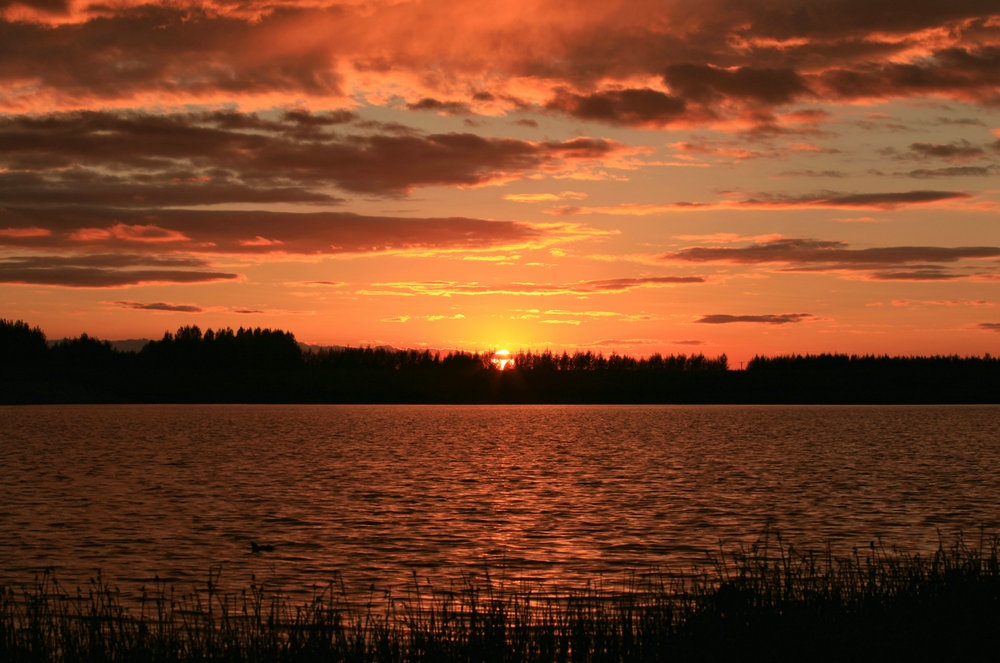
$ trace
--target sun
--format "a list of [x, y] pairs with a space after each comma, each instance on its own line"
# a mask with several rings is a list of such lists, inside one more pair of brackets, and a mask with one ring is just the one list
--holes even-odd
[[513, 366], [513, 359], [509, 350], [502, 349], [494, 352], [491, 362], [501, 370], [508, 368]]

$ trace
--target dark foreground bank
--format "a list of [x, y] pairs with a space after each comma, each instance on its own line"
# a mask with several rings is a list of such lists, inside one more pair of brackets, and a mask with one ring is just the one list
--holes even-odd
[[681, 355], [637, 357], [592, 353], [520, 352], [503, 371], [492, 353], [443, 353], [385, 348], [336, 348], [303, 350], [290, 332], [265, 329], [213, 330], [185, 327], [147, 344], [139, 351], [123, 351], [87, 335], [50, 344], [40, 329], [0, 319], [0, 403], [563, 403], [834, 403], [859, 404], [1000, 403], [1000, 357], [915, 357], [824, 355], [756, 357], [742, 370], [730, 370], [726, 356]]
[[970, 660], [997, 652], [1000, 639], [1000, 561], [996, 539], [970, 547], [960, 541], [929, 556], [897, 554], [875, 547], [845, 558], [798, 553], [790, 547], [761, 545], [718, 559], [713, 577], [677, 579], [662, 575], [644, 576], [621, 588], [596, 586], [590, 591], [552, 597], [527, 584], [471, 579], [464, 587], [410, 590], [392, 601], [373, 591], [379, 607], [354, 608], [331, 586], [307, 606], [294, 607], [254, 586], [238, 596], [220, 596], [209, 585], [196, 595], [183, 598], [159, 588], [149, 588], [144, 600], [126, 609], [113, 588], [99, 584], [66, 593], [46, 575], [31, 589], [0, 591], [0, 660], [11, 662], [60, 661], [240, 662], [325, 661], [407, 662], [694, 661], [926, 661]]

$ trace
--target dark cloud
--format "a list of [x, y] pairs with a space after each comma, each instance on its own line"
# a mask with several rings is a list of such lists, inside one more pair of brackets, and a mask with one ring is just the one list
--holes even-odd
[[[128, 198], [124, 185], [138, 186], [136, 197], [175, 198], [174, 205], [220, 202], [333, 202], [338, 199], [312, 188], [336, 185], [345, 190], [375, 194], [401, 194], [423, 185], [470, 186], [526, 176], [534, 172], [571, 169], [574, 161], [604, 159], [630, 150], [615, 141], [581, 138], [564, 141], [535, 142], [456, 133], [423, 135], [413, 132], [343, 135], [325, 130], [345, 120], [336, 116], [287, 113], [279, 120], [267, 120], [254, 114], [216, 113], [159, 115], [148, 113], [77, 112], [34, 116], [23, 115], [0, 117], [0, 167], [7, 167], [9, 178], [34, 180], [33, 188], [43, 195], [48, 189], [62, 202], [84, 179], [99, 180], [85, 184], [112, 189], [102, 194], [110, 199]], [[90, 169], [131, 170], [129, 178], [116, 173], [97, 177]], [[88, 197], [81, 192], [77, 203], [91, 202], [103, 195], [97, 190]], [[26, 191], [15, 203], [30, 195]], [[178, 177], [192, 182], [174, 182]]]
[[172, 264], [171, 260], [145, 259], [134, 256], [103, 255], [70, 257], [55, 256], [9, 257], [0, 259], [0, 283], [41, 285], [80, 288], [111, 288], [162, 283], [201, 283], [239, 278], [237, 274], [200, 270], [158, 269], [131, 269], [142, 264], [159, 267]]
[[965, 259], [1000, 257], [1000, 247], [957, 247], [903, 246], [850, 249], [845, 242], [807, 239], [783, 239], [741, 247], [694, 247], [661, 256], [666, 260], [677, 260], [697, 262], [722, 262], [744, 264], [776, 264], [805, 265], [821, 263], [832, 269], [869, 269], [883, 265], [896, 265], [920, 262], [950, 263]]
[[967, 275], [952, 273], [936, 267], [930, 267], [921, 269], [894, 271], [878, 271], [870, 273], [867, 278], [879, 281], [946, 281], [967, 278]]
[[41, 256], [10, 256], [0, 259], [27, 268], [75, 267], [98, 268], [112, 268], [117, 269], [141, 266], [168, 267], [205, 267], [209, 265], [205, 260], [189, 257], [175, 257], [153, 256], [138, 254], [108, 253], [106, 254], [78, 254], [66, 256], [53, 255]]
[[850, 271], [867, 272], [864, 277], [873, 280], [896, 280], [919, 281], [967, 279], [971, 274], [950, 271], [940, 265], [955, 263], [962, 260], [1000, 257], [1000, 247], [957, 247], [903, 246], [850, 249], [845, 242], [807, 239], [783, 239], [740, 247], [694, 247], [663, 255], [661, 259], [669, 261], [677, 260], [703, 263], [714, 262], [737, 264], [780, 265], [779, 271], [792, 272], [813, 272]]
[[940, 177], [976, 177], [987, 176], [995, 174], [997, 168], [991, 167], [967, 166], [955, 166], [935, 169], [915, 169], [907, 172], [895, 173], [897, 175], [906, 176], [917, 179], [926, 179]]
[[981, 330], [1000, 333], [1000, 323], [979, 323], [978, 328], [983, 329]]
[[[505, 99], [501, 91], [485, 89], [484, 81], [537, 76], [566, 91], [549, 103], [551, 109], [582, 118], [625, 124], [665, 125], [684, 115], [701, 119], [724, 118], [750, 110], [761, 113], [804, 98], [870, 99], [933, 94], [998, 103], [995, 0], [969, 0], [872, 3], [866, 0], [789, 0], [773, 3], [715, 0], [696, 3], [635, 0], [625, 3], [582, 0], [574, 5], [572, 22], [546, 3], [529, 3], [507, 17], [498, 14], [485, 22], [476, 3], [414, 1], [405, 3], [320, 5], [268, 2], [105, 4], [80, 8], [78, 22], [3, 21], [0, 25], [0, 78], [15, 105], [22, 97], [71, 106], [156, 96], [174, 103], [186, 96], [233, 99], [243, 95], [270, 95], [280, 101], [350, 95], [338, 72], [353, 69], [370, 75], [417, 74], [425, 88], [412, 106], [464, 114], [465, 101], [439, 101], [464, 85], [473, 100]], [[608, 82], [633, 80], [662, 75], [672, 93], [640, 88], [610, 89]], [[21, 4], [48, 11], [65, 12], [66, 0], [24, 0]], [[937, 50], [927, 53], [924, 47], [932, 30]], [[0, 8], [12, 6], [12, 0], [0, 0]], [[525, 102], [507, 100], [512, 109]]]
[[148, 91], [170, 94], [269, 93], [284, 91], [313, 95], [340, 95], [340, 78], [330, 63], [330, 48], [318, 45], [303, 44], [275, 49], [272, 42], [288, 29], [289, 12], [277, 11], [245, 19], [192, 5], [149, 4], [133, 7], [104, 5], [86, 21], [49, 25], [26, 22], [0, 22], [0, 80], [12, 84], [26, 79], [67, 99], [92, 98], [106, 99], [127, 98]]
[[813, 86], [819, 93], [840, 99], [909, 97], [918, 95], [941, 94], [993, 104], [1000, 102], [997, 87], [996, 72], [1000, 66], [1000, 48], [992, 46], [971, 49], [956, 47], [937, 51], [929, 58], [910, 63], [891, 62], [870, 64], [855, 68], [831, 69], [816, 76]]
[[221, 254], [236, 253], [341, 254], [403, 251], [480, 249], [545, 241], [549, 234], [523, 223], [459, 217], [445, 218], [378, 217], [329, 212], [303, 213], [251, 211], [185, 210], [107, 210], [99, 208], [0, 208], [0, 229], [42, 229], [49, 232], [12, 232], [0, 236], [0, 246], [16, 246], [53, 250], [73, 247], [89, 251], [174, 252]]
[[794, 70], [745, 67], [733, 69], [724, 69], [701, 64], [676, 64], [667, 67], [663, 79], [679, 97], [703, 103], [711, 103], [723, 98], [740, 100], [745, 99], [770, 105], [778, 105], [790, 102], [797, 97], [809, 92], [802, 78]]
[[462, 102], [450, 101], [442, 101], [431, 98], [423, 98], [417, 102], [406, 105], [409, 110], [426, 110], [438, 112], [450, 115], [466, 115], [472, 113], [468, 104]]
[[182, 305], [160, 302], [148, 303], [144, 303], [133, 301], [115, 301], [113, 304], [120, 307], [129, 309], [174, 312], [197, 313], [202, 312], [203, 308], [193, 305]]
[[266, 187], [254, 186], [222, 177], [215, 178], [195, 176], [189, 173], [153, 175], [136, 174], [129, 176], [109, 175], [86, 169], [75, 169], [68, 171], [59, 170], [42, 175], [36, 172], [0, 172], [0, 202], [12, 205], [58, 205], [75, 204], [120, 207], [193, 206], [226, 203], [312, 203], [335, 204], [341, 202], [341, 198], [300, 187]]
[[715, 314], [706, 315], [694, 321], [697, 323], [714, 324], [745, 323], [756, 323], [777, 325], [800, 322], [814, 318], [814, 315], [806, 313], [788, 313], [784, 314], [746, 315]]
[[584, 95], [577, 94], [562, 90], [546, 104], [547, 108], [560, 111], [580, 119], [602, 121], [616, 124], [639, 125], [665, 125], [685, 118], [687, 107], [683, 99], [650, 89], [625, 89], [623, 90], [611, 90]]
[[740, 201], [738, 205], [753, 207], [827, 207], [891, 209], [906, 205], [923, 204], [952, 200], [966, 199], [972, 197], [964, 192], [952, 191], [915, 190], [904, 192], [854, 193], [832, 193], [791, 196], [762, 194]]
[[581, 282], [585, 288], [591, 288], [597, 291], [614, 291], [625, 290], [646, 285], [658, 285], [703, 283], [706, 279], [696, 276], [669, 276], [665, 277], [620, 278]]
[[921, 156], [926, 157], [944, 158], [950, 160], [962, 160], [981, 157], [985, 154], [985, 149], [973, 145], [965, 139], [946, 144], [913, 143], [909, 146], [912, 151]]
[[831, 170], [817, 171], [809, 169], [810, 170], [792, 171], [785, 171], [779, 174], [779, 176], [786, 177], [799, 177], [822, 178], [842, 178], [846, 176], [845, 172], [838, 170]]
[[[342, 110], [312, 113], [308, 111], [295, 109], [283, 112], [283, 120], [293, 122], [301, 126], [320, 127], [325, 127], [352, 122], [358, 120], [359, 116], [355, 113], [351, 111]], [[233, 115], [239, 116], [239, 114], [233, 113]]]

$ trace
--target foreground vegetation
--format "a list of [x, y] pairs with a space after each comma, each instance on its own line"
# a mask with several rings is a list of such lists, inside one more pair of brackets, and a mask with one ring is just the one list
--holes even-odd
[[375, 348], [302, 349], [290, 332], [266, 329], [206, 329], [183, 327], [135, 351], [119, 351], [109, 343], [85, 335], [48, 344], [43, 332], [21, 321], [0, 320], [0, 403], [147, 402], [255, 403], [259, 402], [314, 403], [1000, 403], [1000, 357], [912, 357], [825, 355], [754, 357], [743, 370], [731, 371], [725, 354], [711, 359], [701, 354], [638, 357], [590, 352], [563, 353], [523, 351], [510, 356], [512, 366], [503, 371], [493, 361], [493, 353], [439, 352]]
[[219, 594], [210, 583], [200, 593], [181, 598], [160, 588], [148, 591], [127, 609], [116, 590], [95, 581], [89, 588], [67, 594], [47, 575], [27, 590], [3, 589], [0, 593], [0, 660], [11, 662], [48, 661], [248, 661], [484, 662], [575, 661], [925, 661], [964, 660], [997, 650], [1000, 640], [1000, 560], [996, 539], [970, 547], [960, 540], [930, 556], [898, 554], [876, 547], [847, 557], [797, 553], [792, 547], [759, 545], [719, 557], [711, 577], [643, 576], [618, 589], [603, 587], [554, 596], [528, 584], [470, 579], [464, 587], [434, 590], [415, 588], [402, 596], [358, 609], [332, 586], [299, 608], [255, 586], [237, 596]]

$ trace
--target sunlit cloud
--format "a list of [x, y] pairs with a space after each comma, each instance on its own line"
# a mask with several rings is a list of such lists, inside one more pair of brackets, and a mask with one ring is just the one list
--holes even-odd
[[562, 200], [580, 200], [585, 199], [589, 196], [584, 192], [567, 191], [556, 194], [548, 193], [526, 194], [506, 194], [503, 199], [518, 202], [529, 203], [544, 202], [552, 202]]
[[972, 198], [971, 194], [959, 191], [914, 190], [902, 192], [846, 194], [838, 193], [798, 195], [774, 194], [758, 194], [739, 200], [726, 200], [710, 202], [682, 201], [663, 204], [649, 204], [627, 203], [611, 206], [585, 207], [581, 206], [562, 206], [549, 209], [548, 213], [558, 215], [597, 214], [634, 216], [645, 216], [686, 211], [700, 211], [724, 209], [861, 209], [894, 210], [905, 206], [933, 204]]
[[357, 291], [363, 295], [424, 295], [441, 296], [464, 295], [518, 295], [541, 296], [568, 295], [589, 295], [618, 292], [641, 287], [667, 287], [677, 285], [703, 283], [706, 279], [696, 276], [665, 276], [663, 277], [641, 277], [597, 280], [558, 284], [515, 283], [493, 284], [467, 283], [450, 281], [394, 282], [372, 284], [372, 287]]
[[405, 315], [400, 315], [382, 318], [380, 322], [393, 323], [404, 323], [412, 320], [419, 321], [436, 322], [446, 320], [463, 320], [467, 317], [463, 314], [460, 313], [456, 314]]

